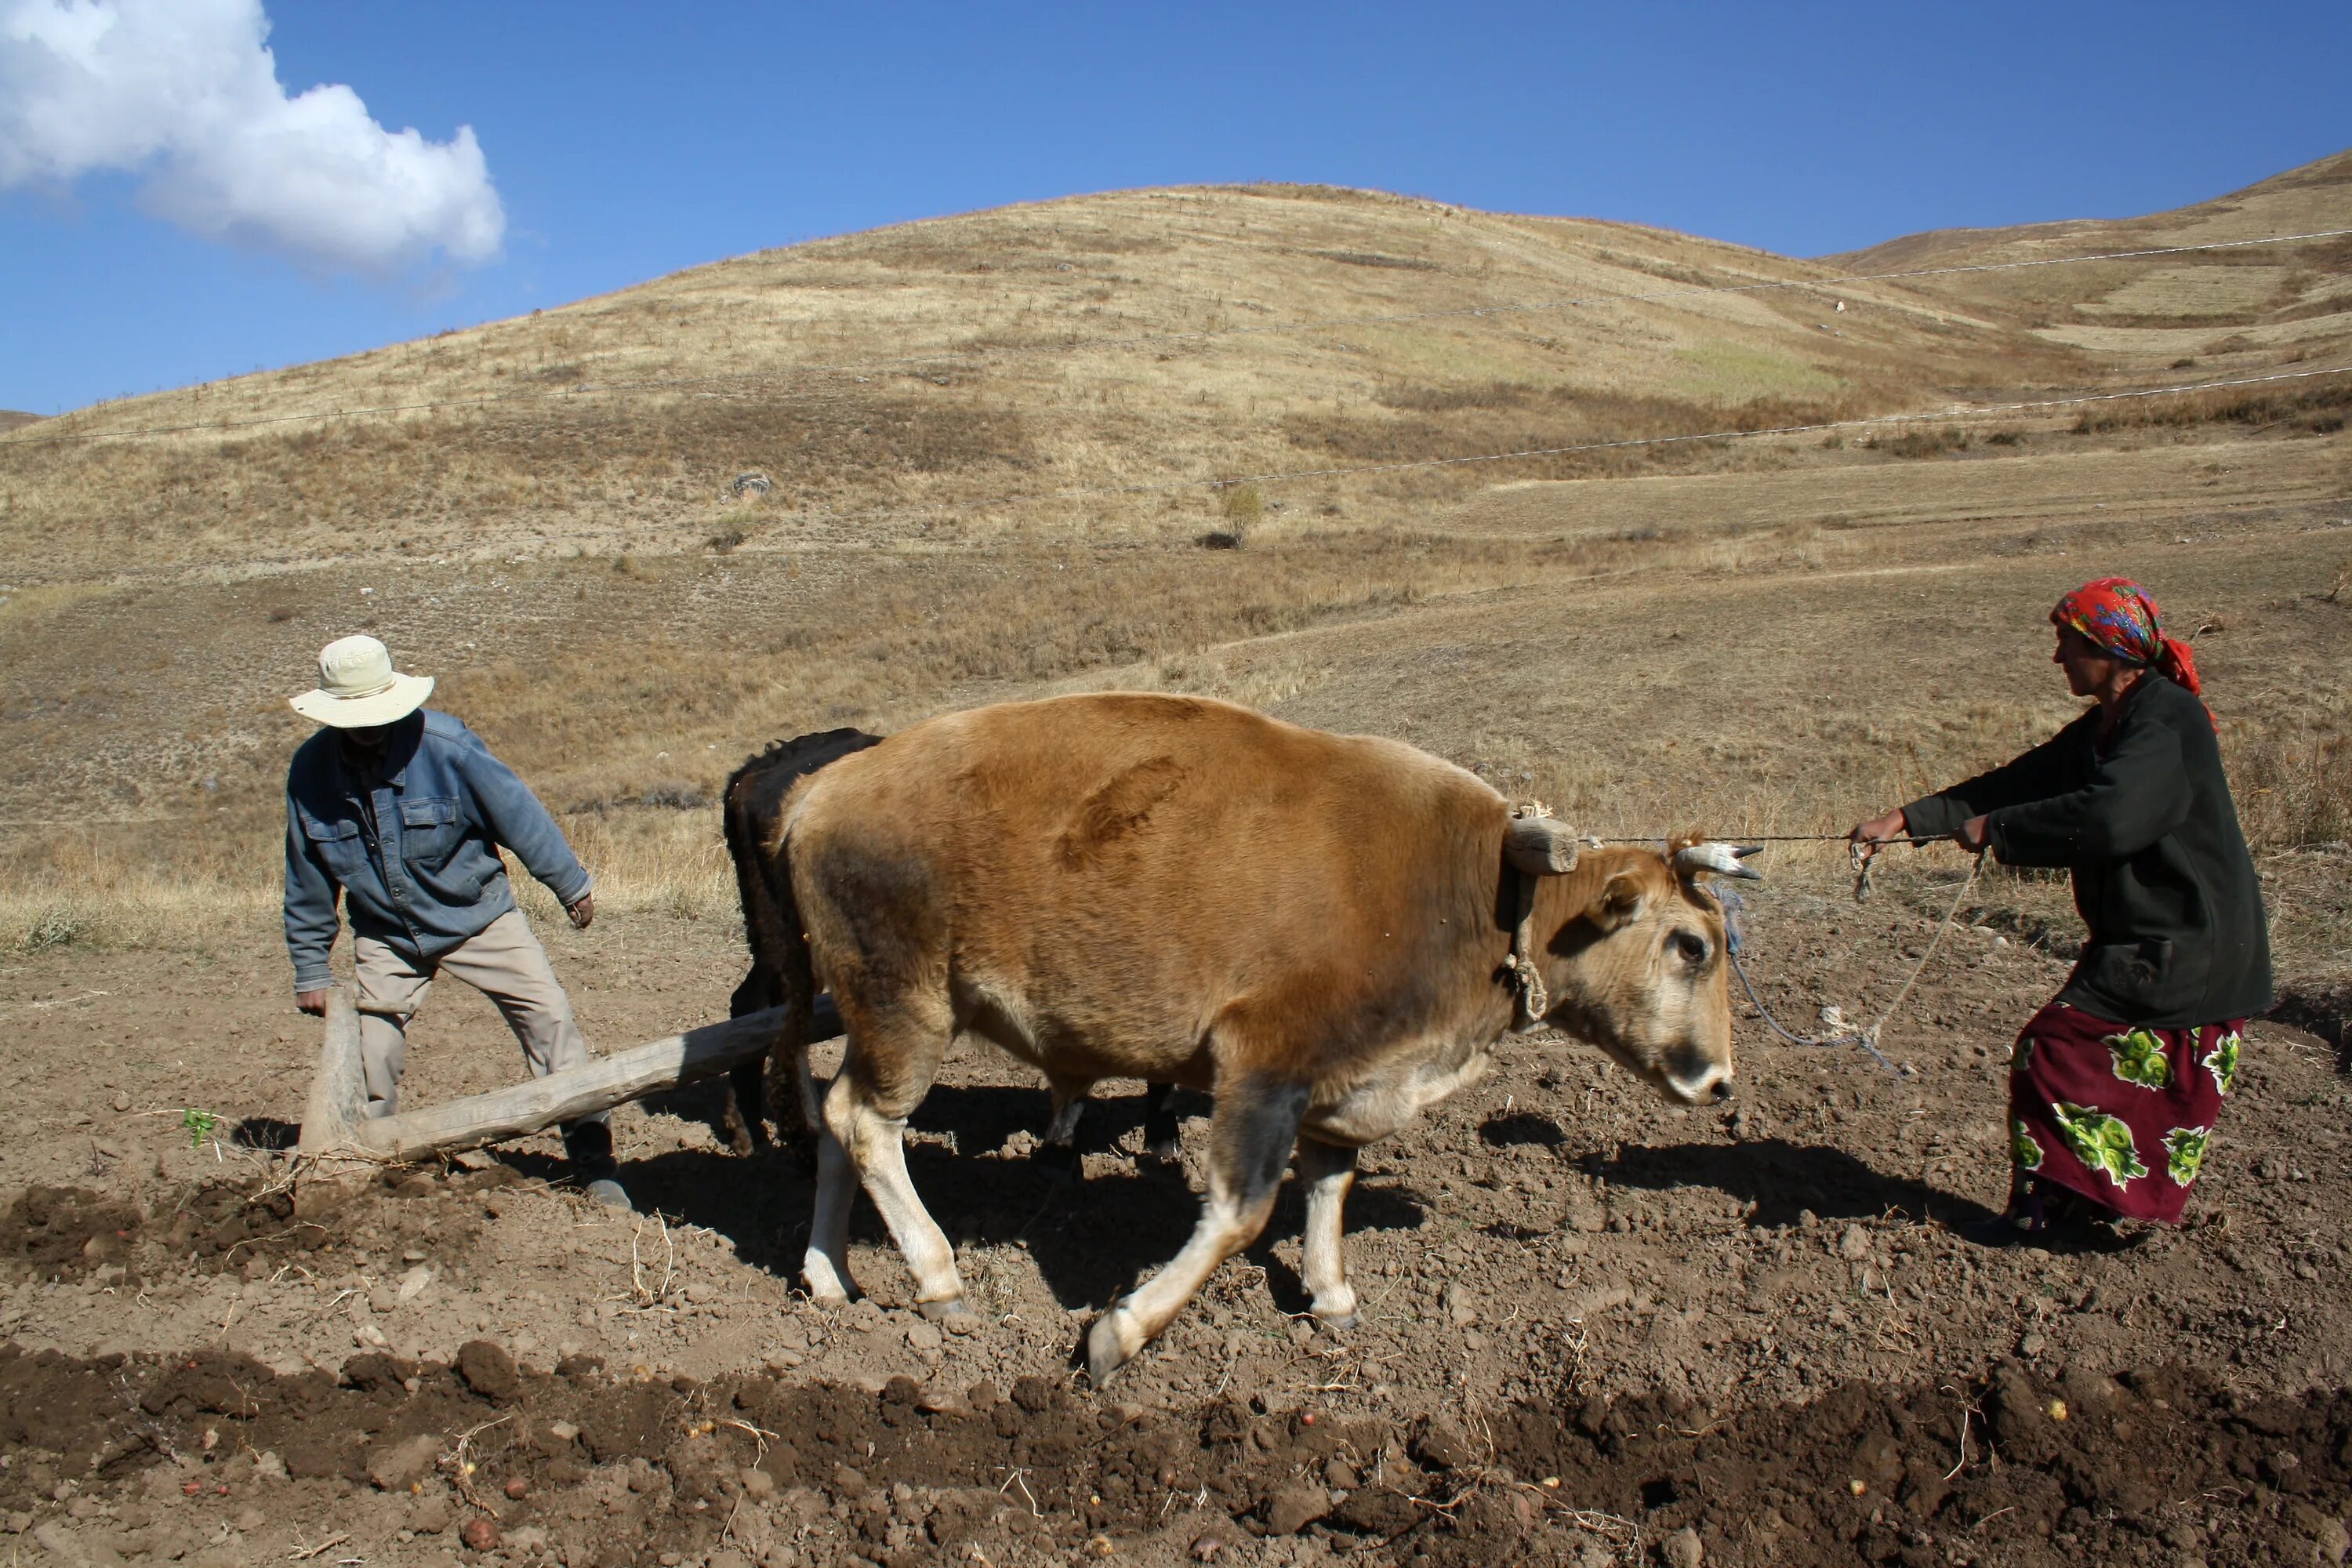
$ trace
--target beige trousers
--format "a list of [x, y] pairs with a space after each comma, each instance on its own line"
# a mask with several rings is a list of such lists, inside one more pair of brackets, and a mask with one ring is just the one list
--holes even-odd
[[[394, 1114], [404, 1062], [406, 1022], [420, 1006], [438, 973], [446, 973], [478, 989], [495, 1004], [520, 1042], [532, 1077], [586, 1064], [592, 1058], [544, 950], [520, 910], [509, 910], [474, 936], [421, 968], [383, 942], [362, 935], [353, 942], [362, 1051], [371, 1118]], [[602, 1122], [604, 1112], [582, 1120]]]

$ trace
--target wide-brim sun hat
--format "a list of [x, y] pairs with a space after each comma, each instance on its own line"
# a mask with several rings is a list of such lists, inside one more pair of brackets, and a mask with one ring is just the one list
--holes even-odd
[[295, 711], [320, 724], [341, 729], [376, 727], [394, 722], [419, 709], [434, 689], [434, 678], [394, 672], [387, 647], [373, 637], [356, 635], [330, 643], [319, 655], [320, 687], [289, 699]]

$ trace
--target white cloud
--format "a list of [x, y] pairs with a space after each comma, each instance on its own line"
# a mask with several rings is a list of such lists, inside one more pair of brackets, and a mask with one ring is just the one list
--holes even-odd
[[348, 86], [318, 86], [290, 98], [278, 81], [261, 0], [0, 0], [0, 187], [65, 184], [98, 170], [141, 174], [140, 202], [150, 211], [201, 237], [284, 255], [309, 266], [385, 275], [440, 250], [460, 262], [485, 262], [499, 253], [506, 218], [471, 127], [461, 127], [448, 142], [430, 142], [413, 129], [387, 132]]

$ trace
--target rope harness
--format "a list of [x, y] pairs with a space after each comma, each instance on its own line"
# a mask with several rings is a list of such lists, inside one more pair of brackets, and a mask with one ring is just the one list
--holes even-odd
[[[1801, 1036], [1783, 1026], [1761, 1000], [1740, 960], [1745, 939], [1740, 914], [1745, 903], [1732, 889], [1717, 888], [1717, 893], [1725, 907], [1727, 952], [1733, 970], [1758, 1016], [1772, 1032], [1788, 1043], [1807, 1047], [1858, 1045], [1885, 1070], [1900, 1077], [1900, 1069], [1880, 1050], [1878, 1043], [1886, 1026], [1902, 1006], [1953, 924], [1979, 876], [1989, 851], [1979, 850], [1927, 946], [1892, 1000], [1874, 1022], [1863, 1027], [1819, 1036]], [[1859, 843], [1851, 850], [1855, 877], [1854, 897], [1858, 904], [1869, 899], [1871, 857]], [[1833, 1031], [1847, 1022], [1842, 1009], [1831, 1004], [1822, 1009], [1822, 1021]]]

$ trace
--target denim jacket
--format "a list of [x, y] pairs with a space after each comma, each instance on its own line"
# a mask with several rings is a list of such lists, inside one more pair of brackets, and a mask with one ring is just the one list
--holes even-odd
[[289, 773], [284, 921], [298, 993], [330, 984], [329, 955], [338, 930], [336, 900], [340, 890], [354, 934], [380, 940], [413, 961], [431, 963], [516, 906], [499, 846], [507, 847], [569, 908], [590, 890], [590, 879], [541, 802], [459, 719], [426, 709], [394, 724], [380, 765], [370, 776], [353, 770], [337, 731], [322, 730], [296, 750]]

